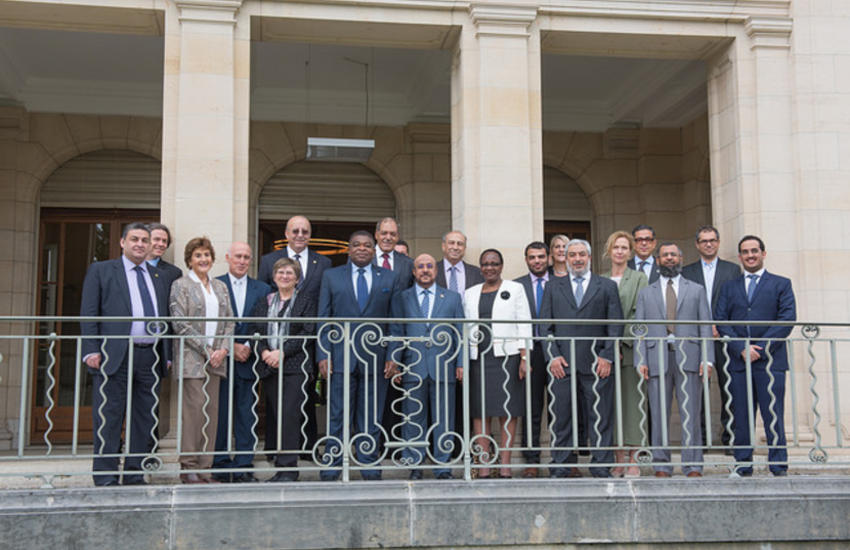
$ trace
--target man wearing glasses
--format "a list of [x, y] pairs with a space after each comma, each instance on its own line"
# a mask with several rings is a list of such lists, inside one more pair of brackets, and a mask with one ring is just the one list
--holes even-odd
[[643, 272], [648, 278], [650, 284], [658, 280], [659, 276], [658, 265], [653, 253], [656, 247], [656, 235], [654, 229], [649, 225], [638, 225], [631, 231], [635, 242], [635, 257], [629, 260], [628, 267]]
[[[696, 247], [700, 256], [699, 260], [686, 266], [682, 270], [682, 276], [703, 286], [705, 290], [712, 317], [716, 319], [715, 312], [721, 288], [725, 282], [741, 276], [741, 268], [736, 264], [718, 258], [719, 242], [719, 232], [715, 227], [707, 225], [699, 228], [696, 233]], [[720, 441], [724, 446], [729, 444], [731, 432], [725, 428], [730, 419], [730, 415], [727, 411], [727, 406], [731, 407], [730, 398], [724, 389], [728, 378], [721, 342], [716, 341], [714, 345], [717, 377], [720, 394]], [[718, 338], [717, 328], [712, 326], [712, 334], [714, 338]], [[704, 420], [704, 415], [701, 411], [700, 416]], [[704, 425], [703, 434], [707, 433]]]

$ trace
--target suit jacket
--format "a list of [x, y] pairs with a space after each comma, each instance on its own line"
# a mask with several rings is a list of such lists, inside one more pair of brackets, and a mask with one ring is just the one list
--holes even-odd
[[[612, 280], [591, 273], [581, 306], [577, 306], [569, 276], [552, 279], [546, 286], [540, 318], [545, 319], [580, 319], [603, 320], [610, 319], [623, 320], [617, 285]], [[591, 340], [575, 340], [575, 366], [571, 361], [571, 341], [566, 339], [544, 344], [544, 349], [550, 362], [555, 356], [561, 356], [568, 362], [571, 372], [582, 374], [592, 374], [592, 367], [594, 360], [593, 350], [597, 355], [614, 362], [614, 341], [623, 335], [623, 326], [618, 324], [607, 324], [557, 325], [552, 323], [543, 325], [543, 333], [558, 338], [599, 338], [595, 342]]]
[[[747, 302], [745, 274], [723, 284], [714, 317], [718, 321], [753, 320], [796, 321], [796, 305], [791, 280], [766, 271], [758, 281], [752, 303]], [[745, 338], [751, 338], [750, 344], [762, 346], [761, 358], [752, 364], [753, 368], [765, 369], [768, 362], [768, 353], [772, 356], [773, 362], [771, 369], [788, 370], [787, 349], [785, 341], [766, 342], [770, 338], [784, 339], [789, 336], [793, 327], [788, 325], [761, 326], [743, 325], [718, 325], [717, 330], [721, 335], [740, 340], [729, 340], [730, 371], [744, 371], [746, 364], [741, 354], [746, 343]]]
[[[317, 311], [317, 303], [308, 295], [297, 291], [293, 298], [294, 302], [290, 311], [287, 333], [289, 337], [283, 340], [281, 348], [284, 354], [283, 365], [283, 371], [287, 374], [294, 373], [298, 374], [305, 372], [312, 376], [315, 347], [315, 340], [304, 338], [316, 334], [316, 323], [299, 321], [299, 317], [316, 317]], [[258, 299], [252, 313], [252, 317], [258, 318], [278, 316], [268, 311], [273, 293]], [[251, 332], [256, 332], [265, 336], [269, 336], [269, 322], [255, 320]], [[260, 360], [257, 365], [257, 371], [262, 378], [275, 374], [278, 370], [270, 367]], [[258, 342], [257, 349], [258, 356], [262, 355], [263, 351], [271, 348], [267, 339], [263, 339]]]
[[161, 258], [155, 267], [162, 273], [166, 283], [166, 288], [170, 293], [170, 288], [174, 281], [183, 276], [183, 272], [179, 267], [164, 260]]
[[[619, 284], [618, 285], [618, 291], [624, 319], [630, 320], [635, 318], [638, 296], [639, 292], [648, 285], [648, 280], [645, 273], [628, 268], [624, 272]], [[626, 325], [623, 329], [623, 335], [624, 339], [621, 342], [623, 357], [621, 364], [623, 366], [632, 366], [633, 360], [633, 349], [634, 337], [631, 327], [634, 325]], [[611, 279], [611, 273], [610, 271], [603, 274], [602, 276]]]
[[[400, 323], [401, 334], [410, 338], [427, 338], [427, 341], [411, 341], [408, 348], [403, 351], [403, 363], [409, 366], [409, 371], [403, 376], [403, 383], [413, 383], [421, 379], [430, 378], [435, 381], [454, 383], [456, 379], [454, 369], [462, 367], [463, 363], [460, 351], [460, 339], [463, 333], [462, 323], [453, 325], [424, 323]], [[459, 295], [435, 284], [430, 288], [431, 292], [432, 308], [430, 318], [437, 319], [464, 319], [464, 314], [462, 302]], [[412, 319], [423, 318], [416, 286], [403, 290], [392, 306], [396, 318]], [[400, 352], [391, 358], [395, 360]]]
[[[514, 279], [514, 282], [520, 283], [523, 287], [524, 292], [528, 302], [529, 311], [532, 319], [538, 319], [538, 315], [536, 309], [536, 304], [533, 285], [532, 282], [531, 275], [530, 273]], [[533, 346], [541, 346], [541, 341], [535, 341], [526, 348], [529, 349]], [[549, 281], [551, 281], [554, 277], [551, 272], [551, 268], [549, 268]], [[532, 334], [536, 333], [533, 328], [539, 325], [535, 325], [532, 328]], [[537, 334], [543, 334], [538, 329]], [[544, 291], [546, 286], [548, 286], [548, 281], [544, 287]]]
[[[493, 305], [491, 319], [496, 320], [530, 321], [532, 317], [522, 284], [509, 280], [502, 280]], [[531, 323], [492, 323], [492, 331], [493, 353], [496, 358], [518, 354], [520, 349], [527, 349], [532, 337], [532, 328]], [[465, 293], [464, 308], [467, 319], [478, 319], [480, 298], [483, 288], [483, 282], [470, 288]], [[470, 359], [478, 359], [478, 345], [474, 342], [470, 342]]]
[[[676, 368], [684, 359], [683, 370], [698, 373], [702, 357], [703, 345], [701, 339], [712, 339], [711, 325], [689, 325], [677, 324], [673, 333], [676, 339], [674, 343], [676, 358], [676, 366], [667, 365], [667, 368]], [[676, 319], [683, 320], [712, 321], [704, 287], [680, 276], [677, 297]], [[649, 365], [650, 376], [656, 376], [660, 373], [658, 347], [666, 344], [667, 331], [666, 325], [658, 324], [647, 325], [647, 336], [638, 340], [638, 353], [635, 361], [637, 365]], [[642, 290], [638, 296], [635, 320], [665, 320], [667, 316], [662, 293], [666, 292], [660, 279]], [[706, 341], [705, 347], [707, 363], [714, 363], [714, 347]], [[667, 354], [666, 347], [663, 353]]]
[[[413, 260], [406, 255], [393, 251], [392, 253], [393, 268], [392, 270], [396, 278], [396, 284], [399, 292], [411, 287], [414, 283], [413, 270]], [[377, 255], [373, 260], [373, 265], [380, 266], [384, 260]]]
[[[263, 300], [271, 291], [269, 285], [247, 276], [245, 301], [241, 317], [251, 317], [257, 303]], [[252, 368], [256, 357], [253, 350], [248, 360], [244, 362], [234, 361], [234, 372], [238, 378], [249, 380], [255, 380]], [[254, 323], [250, 320], [236, 322], [233, 333], [237, 336], [251, 336], [254, 332]], [[229, 275], [225, 274], [216, 278], [225, 284], [228, 292], [232, 312], [235, 317], [238, 311]], [[249, 339], [242, 339], [236, 338], [235, 342], [247, 345], [253, 349], [256, 341]]]
[[[206, 317], [206, 302], [201, 284], [193, 280], [187, 275], [172, 283], [169, 309], [173, 318], [172, 323], [175, 333], [186, 337], [183, 349], [182, 368], [184, 378], [204, 378], [204, 366], [210, 357], [207, 350], [204, 321], [184, 321], [183, 317]], [[217, 317], [234, 317], [226, 285], [217, 279], [211, 279], [210, 283], [219, 305]], [[218, 321], [211, 350], [229, 347], [229, 337], [233, 332], [235, 324], [231, 321]], [[210, 372], [219, 376], [227, 377], [227, 361], [215, 368], [209, 367]], [[174, 339], [174, 356], [178, 357], [180, 350], [180, 339]]]
[[[84, 317], [132, 317], [132, 305], [123, 260], [120, 258], [93, 263], [89, 266], [83, 284], [80, 313]], [[114, 374], [128, 356], [129, 340], [125, 338], [117, 338], [103, 339], [99, 336], [129, 336], [131, 328], [131, 321], [102, 322], [92, 321], [81, 322], [81, 334], [90, 337], [82, 340], [82, 357], [94, 353], [106, 353], [102, 359], [101, 370], [108, 375]], [[157, 311], [160, 317], [168, 317], [168, 291], [164, 277], [154, 266], [147, 265], [154, 286]], [[166, 373], [166, 361], [172, 357], [164, 339], [157, 342], [157, 350], [161, 358], [157, 366], [161, 377]]]
[[[710, 304], [712, 314], [715, 310], [720, 296], [720, 290], [724, 283], [741, 275], [741, 269], [737, 264], [723, 260], [718, 258], [715, 273]], [[682, 270], [682, 276], [701, 285], [705, 288], [706, 287], [702, 269], [701, 260], [695, 262], [684, 266]]]
[[[479, 268], [466, 262], [461, 262], [463, 265], [465, 273], [465, 290], [484, 282], [484, 280]], [[446, 280], [445, 273], [444, 260], [437, 261], [437, 269], [435, 282], [440, 286], [448, 289], [448, 283]]]
[[[322, 277], [325, 270], [331, 267], [331, 262], [329, 258], [315, 252], [311, 249], [308, 249], [308, 267], [306, 275], [298, 286], [299, 292], [307, 294], [315, 301], [318, 301]], [[273, 267], [276, 261], [287, 257], [287, 248], [274, 251], [262, 256], [258, 273], [257, 279], [269, 285], [272, 290], [276, 290], [276, 285], [273, 280]]]
[[[649, 278], [649, 283], [651, 284], [659, 279], [660, 275], [658, 268], [658, 258], [654, 256], [654, 261], [651, 267], [651, 270]], [[634, 270], [638, 270], [636, 262], [637, 258], [636, 256], [628, 261], [627, 266]]]
[[[369, 298], [365, 308], [361, 313], [357, 300], [352, 278], [352, 263], [348, 263], [326, 270], [323, 275], [319, 299], [318, 316], [325, 318], [337, 317], [346, 318], [384, 318], [389, 320], [393, 319], [391, 306], [397, 295], [397, 289], [393, 272], [377, 266], [372, 266], [372, 281]], [[386, 348], [377, 343], [364, 343], [363, 335], [372, 328], [372, 324], [351, 323], [351, 338], [355, 344], [352, 350], [350, 365], [350, 370], [363, 363], [383, 365], [385, 352], [391, 355], [398, 343], [389, 343]], [[337, 369], [341, 369], [344, 350], [344, 341], [331, 342], [331, 332], [343, 329], [339, 324], [325, 323], [319, 326], [319, 345], [316, 355], [319, 361], [327, 359], [330, 352]], [[396, 322], [378, 323], [382, 336], [393, 336], [400, 333]]]

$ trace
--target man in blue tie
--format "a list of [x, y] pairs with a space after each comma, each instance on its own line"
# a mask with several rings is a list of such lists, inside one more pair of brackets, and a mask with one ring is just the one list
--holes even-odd
[[[534, 340], [532, 349], [530, 365], [531, 369], [531, 418], [523, 418], [521, 422], [523, 435], [523, 447], [531, 448], [522, 452], [527, 464], [540, 464], [540, 431], [545, 391], [548, 377], [546, 359], [543, 351], [542, 340]], [[549, 280], [548, 247], [544, 242], [536, 241], [529, 244], [525, 249], [525, 258], [529, 273], [515, 280], [523, 285], [533, 319], [539, 319], [545, 287]], [[538, 467], [530, 466], [523, 471], [523, 477], [538, 477]], [[535, 325], [533, 335], [537, 338], [546, 335], [541, 334], [539, 326]]]
[[[386, 353], [391, 357], [396, 344], [381, 345], [382, 338], [399, 334], [397, 324], [389, 322], [392, 317], [391, 307], [396, 290], [394, 272], [371, 263], [375, 253], [375, 245], [372, 235], [365, 231], [355, 231], [349, 239], [349, 263], [324, 271], [319, 298], [319, 317], [358, 318], [383, 319], [375, 323], [350, 322], [348, 339], [341, 337], [347, 322], [325, 323], [319, 327], [318, 363], [320, 374], [329, 380], [328, 411], [330, 422], [325, 465], [333, 467], [321, 471], [321, 480], [337, 480], [340, 475], [339, 465], [342, 460], [338, 444], [344, 441], [343, 426], [344, 404], [344, 374], [346, 367], [349, 373], [349, 420], [350, 448], [356, 450], [354, 465], [367, 466], [377, 465], [380, 458], [377, 451], [382, 431], [381, 420], [389, 378], [397, 372], [391, 360], [385, 361]], [[363, 469], [360, 473], [365, 480], [381, 479], [381, 470]], [[347, 364], [345, 359], [346, 344], [349, 352]]]
[[[784, 402], [786, 373], [788, 369], [786, 340], [793, 327], [788, 325], [718, 325], [717, 329], [721, 336], [729, 337], [728, 348], [734, 421], [734, 452], [738, 475], [752, 476], [752, 453], [750, 433], [754, 433], [755, 410], [759, 410], [764, 423], [768, 445], [768, 463], [770, 471], [776, 476], [787, 476], [787, 454], [784, 424]], [[764, 242], [757, 236], [747, 235], [738, 242], [739, 259], [744, 269], [744, 274], [723, 284], [715, 313], [715, 320], [722, 321], [755, 320], [792, 322], [796, 320], [796, 303], [790, 279], [765, 271], [764, 264], [766, 253]], [[748, 393], [748, 382], [753, 391]]]
[[[81, 323], [83, 361], [92, 377], [92, 407], [94, 442], [93, 477], [96, 486], [117, 485], [122, 428], [126, 421], [124, 442], [127, 453], [120, 482], [124, 485], [145, 485], [141, 468], [144, 455], [152, 451], [155, 441], [151, 437], [159, 421], [153, 412], [157, 408], [161, 378], [167, 373], [167, 360], [170, 356], [169, 348], [159, 336], [167, 329], [167, 325], [154, 322], [124, 320], [104, 322], [88, 320]], [[135, 222], [125, 226], [120, 243], [123, 252], [121, 258], [93, 263], [88, 269], [83, 284], [80, 315], [84, 317], [106, 317], [147, 318], [168, 315], [168, 292], [164, 276], [145, 261], [151, 246], [150, 232], [144, 224]], [[126, 414], [128, 397], [132, 400], [129, 418]]]
[[[460, 440], [446, 434], [451, 431], [455, 420], [455, 381], [462, 379], [462, 357], [459, 346], [463, 326], [425, 323], [405, 323], [401, 329], [404, 336], [423, 339], [422, 341], [411, 341], [408, 347], [395, 353], [394, 362], [401, 364], [401, 375], [393, 380], [400, 381], [403, 391], [401, 435], [406, 442], [418, 442], [419, 446], [405, 448], [402, 454], [407, 463], [413, 465], [420, 464], [425, 456], [429, 439], [433, 440], [433, 458], [440, 467], [433, 469], [436, 479], [452, 479], [448, 466], [452, 449], [460, 446]], [[416, 284], [401, 293], [393, 308], [397, 318], [414, 319], [418, 318], [463, 319], [464, 313], [460, 295], [435, 284], [437, 260], [427, 254], [422, 254], [414, 260], [412, 273]], [[414, 480], [422, 478], [422, 469], [414, 468], [409, 477]]]
[[655, 231], [650, 225], [640, 224], [633, 228], [632, 233], [635, 243], [635, 256], [628, 261], [628, 267], [642, 272], [647, 276], [649, 285], [659, 279], [658, 263], [653, 255], [657, 244], [656, 235]]

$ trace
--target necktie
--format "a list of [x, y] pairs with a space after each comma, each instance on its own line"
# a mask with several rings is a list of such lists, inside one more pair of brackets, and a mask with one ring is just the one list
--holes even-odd
[[430, 303], [429, 298], [430, 290], [426, 289], [422, 291], [423, 298], [420, 306], [422, 317], [427, 319], [429, 316]]
[[540, 311], [542, 306], [542, 299], [544, 291], [543, 279], [538, 277], [536, 287], [536, 314], [539, 318]]
[[357, 289], [357, 300], [361, 313], [365, 310], [369, 295], [367, 282], [364, 274], [365, 272], [365, 268], [358, 268]]
[[646, 272], [645, 268], [648, 263], [648, 261], [644, 260], [639, 263], [639, 269], [646, 274]]
[[584, 278], [580, 276], [579, 277], [575, 277], [574, 281], [576, 284], [575, 292], [574, 294], [577, 307], [580, 306], [583, 298], [583, 292], [584, 292], [582, 283]]
[[450, 272], [449, 289], [454, 292], [459, 293], [457, 276], [456, 273], [457, 267], [455, 266], [450, 267]]
[[753, 299], [759, 275], [754, 274], [746, 275], [750, 281], [747, 291], [747, 298], [749, 303], [751, 303]]
[[143, 312], [145, 317], [155, 317], [156, 315], [152, 299], [150, 294], [143, 274], [143, 270], [141, 266], [137, 266], [133, 268], [136, 272], [137, 283], [141, 298], [143, 307]]
[[[673, 284], [673, 279], [668, 279], [666, 290], [666, 316], [667, 320], [676, 320], [677, 303], [677, 299]], [[675, 325], [667, 325], [668, 334], [673, 334], [675, 330]]]
[[389, 253], [385, 253], [382, 255], [383, 259], [382, 267], [385, 269], [391, 270], [392, 269], [389, 262]]

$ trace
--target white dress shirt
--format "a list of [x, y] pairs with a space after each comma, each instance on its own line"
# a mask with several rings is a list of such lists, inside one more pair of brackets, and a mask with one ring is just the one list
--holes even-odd
[[[350, 263], [352, 270], [352, 283], [354, 291], [355, 297], [357, 299], [357, 283], [359, 275], [358, 271], [359, 267], [355, 263]], [[364, 276], [366, 280], [367, 287], [371, 293], [372, 281], [372, 264], [370, 263], [363, 267], [364, 271]]]
[[465, 281], [465, 267], [462, 261], [460, 261], [453, 266], [448, 259], [443, 258], [444, 273], [446, 282], [446, 288], [450, 289], [451, 271], [452, 267], [456, 268], [455, 274], [456, 276], [458, 292], [463, 299], [466, 288]]
[[[635, 269], [638, 271], [643, 271], [645, 275], [649, 278], [651, 274], [653, 265], [655, 262], [655, 257], [651, 255], [645, 260], [643, 260], [637, 256], [634, 257], [635, 263]], [[645, 261], [646, 262], [645, 266], [641, 269], [641, 263]]]
[[[198, 283], [201, 289], [205, 299], [205, 317], [210, 318], [214, 318], [219, 316], [219, 308], [218, 299], [212, 288], [212, 282], [209, 280], [209, 291], [203, 284], [193, 270], [189, 270], [188, 274], [189, 278]], [[207, 345], [212, 347], [217, 327], [217, 321], [205, 321], [205, 334], [207, 337], [206, 341]]]
[[425, 290], [429, 290], [429, 308], [427, 314], [427, 318], [431, 318], [434, 306], [435, 300], [435, 291], [436, 285], [433, 285], [427, 289], [423, 288], [417, 282], [415, 285], [417, 300], [421, 311], [422, 303], [424, 299], [424, 295]]
[[[588, 286], [591, 275], [591, 271], [589, 270], [582, 276], [583, 280], [581, 281], [582, 289], [582, 296], [585, 296], [587, 291]], [[571, 284], [571, 287], [573, 291], [573, 294], [575, 297], [578, 283], [573, 275], [569, 275]], [[576, 304], [580, 306], [582, 304]]]
[[389, 268], [390, 270], [394, 270], [394, 255], [392, 251], [386, 253], [377, 246], [375, 248], [375, 260], [378, 266], [384, 267], [384, 254], [387, 254], [387, 259], [390, 267]]
[[237, 279], [232, 273], [228, 272], [228, 275], [233, 292], [233, 296], [236, 307], [236, 315], [242, 317], [246, 299], [247, 287], [247, 275]]
[[673, 289], [675, 294], [678, 300], [679, 284], [681, 275], [677, 275], [676, 277], [670, 278], [662, 276], [659, 277], [661, 287], [661, 291], [662, 299], [664, 307], [664, 311], [666, 311], [667, 304], [666, 299], [666, 294], [668, 283], [668, 281], [673, 281]]
[[706, 262], [702, 259], [700, 260], [704, 281], [704, 285], [709, 306], [711, 309], [714, 281], [717, 271], [718, 261], [716, 257], [712, 262]]
[[749, 296], [749, 288], [753, 281], [750, 277], [750, 275], [756, 275], [755, 284], [758, 285], [763, 277], [766, 268], [762, 268], [754, 273], [744, 271], [745, 290], [745, 294]]
[[302, 251], [297, 253], [287, 244], [287, 257], [294, 260], [296, 255], [299, 255], [298, 261], [299, 261], [301, 268], [301, 280], [306, 279], [307, 274], [309, 251], [309, 247], [305, 247]]

